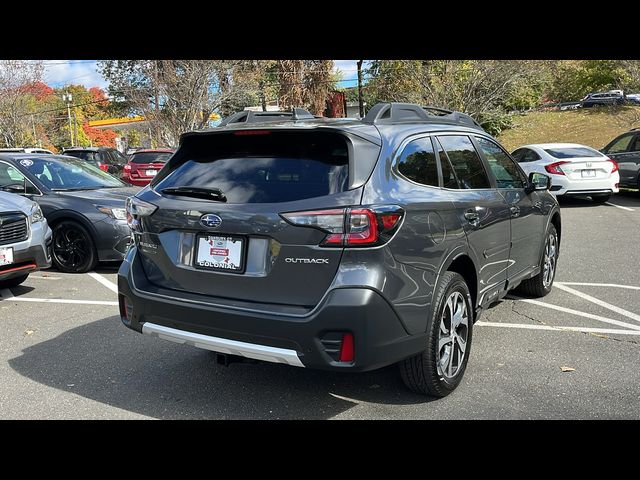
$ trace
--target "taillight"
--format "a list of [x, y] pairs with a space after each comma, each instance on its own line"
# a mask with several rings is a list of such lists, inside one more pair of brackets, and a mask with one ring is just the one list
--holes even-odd
[[125, 164], [123, 168], [123, 169], [125, 173], [130, 173], [131, 171], [131, 165], [129, 164]]
[[134, 231], [142, 231], [140, 220], [141, 217], [149, 216], [157, 210], [157, 206], [134, 197], [128, 197], [125, 202], [126, 216], [128, 226]]
[[391, 238], [399, 226], [404, 212], [399, 206], [385, 206], [383, 207], [355, 208], [347, 208], [285, 213], [281, 215], [286, 221], [296, 226], [314, 228], [322, 231], [327, 234], [319, 245], [328, 247], [357, 246], [372, 246], [384, 244]]
[[610, 173], [614, 173], [618, 171], [619, 169], [618, 163], [611, 159], [606, 160], [606, 161], [611, 163], [612, 165], [612, 169]]
[[98, 165], [99, 169], [105, 172], [108, 172], [108, 166], [107, 164], [99, 163]]
[[548, 173], [558, 175], [565, 175], [565, 174], [559, 167], [564, 164], [570, 163], [571, 162], [564, 161], [560, 161], [545, 166], [545, 169]]

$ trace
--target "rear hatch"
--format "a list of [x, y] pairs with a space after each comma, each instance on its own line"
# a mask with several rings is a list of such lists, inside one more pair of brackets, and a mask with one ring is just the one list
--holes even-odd
[[[185, 136], [179, 149], [149, 188], [142, 191], [137, 197], [158, 207], [150, 216], [141, 218], [141, 233], [137, 234], [138, 249], [147, 278], [152, 283], [163, 288], [237, 301], [312, 307], [318, 303], [331, 284], [339, 266], [343, 248], [318, 246], [328, 234], [320, 229], [295, 226], [283, 219], [281, 213], [323, 210], [360, 204], [362, 185], [372, 170], [379, 153], [379, 144], [339, 130], [308, 129], [235, 130]], [[354, 151], [358, 157], [358, 166], [354, 161]]]
[[155, 177], [171, 156], [173, 152], [139, 152], [133, 154], [129, 162], [131, 175], [132, 178], [138, 178], [149, 179]]
[[561, 170], [567, 178], [572, 181], [582, 181], [605, 180], [610, 178], [613, 171], [617, 170], [617, 165], [607, 157], [600, 153], [592, 149], [585, 147], [562, 147], [564, 148], [546, 149], [544, 150], [557, 160], [559, 160], [552, 165]]

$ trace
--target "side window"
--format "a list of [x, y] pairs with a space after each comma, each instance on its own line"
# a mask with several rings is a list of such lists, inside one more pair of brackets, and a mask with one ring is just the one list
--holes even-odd
[[101, 163], [103, 163], [109, 165], [113, 165], [115, 164], [114, 159], [113, 159], [111, 154], [107, 151], [103, 151], [98, 153]]
[[8, 176], [13, 180], [20, 182], [24, 181], [24, 175], [18, 170], [14, 167], [12, 166], [8, 166], [7, 169]]
[[536, 152], [530, 149], [523, 149], [524, 153], [522, 157], [522, 160], [517, 160], [520, 162], [531, 162], [540, 160], [541, 158]]
[[521, 173], [516, 165], [510, 157], [495, 143], [483, 137], [475, 137], [481, 150], [486, 158], [490, 168], [496, 179], [498, 188], [524, 188], [526, 185], [526, 179]]
[[469, 137], [465, 135], [457, 135], [453, 136], [440, 136], [438, 138], [450, 161], [461, 189], [474, 189], [491, 188], [488, 177], [481, 160], [472, 143]]
[[518, 149], [514, 151], [513, 151], [511, 155], [518, 163], [525, 161], [523, 158], [525, 153], [525, 149]]
[[437, 139], [434, 139], [438, 153], [439, 158], [442, 171], [443, 183], [443, 187], [453, 189], [459, 189], [460, 187], [450, 162], [442, 146]]
[[629, 150], [629, 151], [636, 152], [640, 151], [640, 135], [637, 135], [636, 134], [634, 143], [631, 146]]
[[634, 137], [634, 135], [626, 135], [610, 144], [607, 150], [608, 153], [617, 153], [626, 152], [630, 145], [631, 141]]
[[[25, 185], [25, 177], [17, 168], [0, 162], [0, 190], [4, 190], [8, 186], [18, 187], [18, 188]], [[30, 180], [26, 179], [26, 194], [38, 194], [39, 192], [37, 188], [32, 184]], [[22, 193], [19, 189], [17, 193]], [[7, 190], [8, 191], [16, 191], [14, 190]]]
[[121, 153], [117, 150], [113, 150], [111, 153], [114, 158], [116, 164], [120, 166], [121, 166], [127, 163], [127, 158]]
[[439, 186], [437, 165], [435, 155], [430, 137], [425, 137], [413, 141], [407, 144], [402, 153], [398, 166], [399, 171], [407, 178], [417, 183], [433, 186]]

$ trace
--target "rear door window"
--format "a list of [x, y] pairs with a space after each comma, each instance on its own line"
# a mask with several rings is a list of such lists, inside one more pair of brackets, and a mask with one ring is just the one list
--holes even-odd
[[465, 135], [448, 135], [438, 137], [439, 140], [447, 156], [450, 161], [458, 181], [458, 188], [465, 189], [476, 189], [491, 188], [490, 182], [481, 160], [469, 137]]
[[349, 150], [347, 141], [342, 135], [326, 132], [278, 132], [266, 131], [259, 134], [247, 134], [243, 131], [213, 135], [193, 139], [190, 149], [182, 148], [174, 165], [169, 164], [170, 172], [153, 186], [159, 192], [166, 188], [189, 187], [219, 189], [226, 197], [228, 203], [280, 203], [334, 194], [347, 190], [349, 173]]

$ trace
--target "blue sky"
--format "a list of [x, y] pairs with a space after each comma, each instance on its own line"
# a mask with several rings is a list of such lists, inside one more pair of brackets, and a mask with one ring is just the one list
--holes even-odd
[[[45, 69], [44, 82], [53, 87], [60, 87], [69, 84], [82, 84], [88, 88], [97, 86], [105, 89], [108, 85], [97, 70], [97, 60], [43, 60]], [[356, 60], [334, 60], [334, 69], [342, 71], [342, 80], [339, 85], [341, 87], [351, 87], [357, 84]]]

